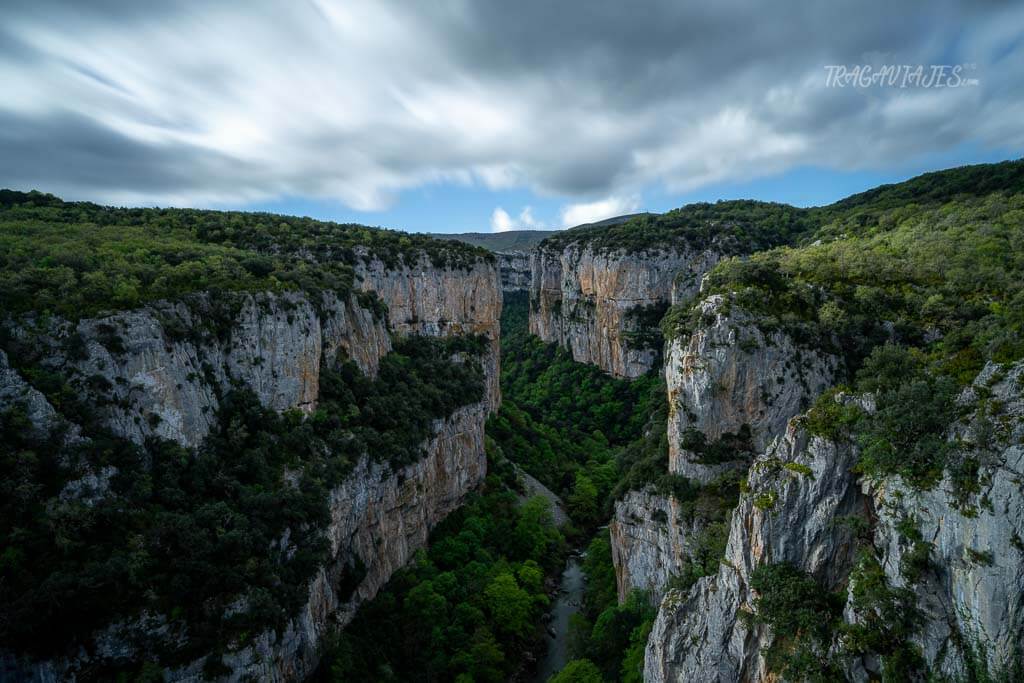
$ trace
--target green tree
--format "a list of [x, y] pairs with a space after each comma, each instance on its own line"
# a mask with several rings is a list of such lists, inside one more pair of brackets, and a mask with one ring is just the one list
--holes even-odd
[[531, 596], [518, 585], [514, 576], [510, 573], [502, 573], [495, 577], [487, 587], [485, 591], [486, 604], [499, 628], [516, 637], [525, 637], [530, 631], [532, 626], [530, 622], [533, 602]]
[[560, 671], [549, 679], [548, 683], [603, 683], [604, 680], [599, 669], [590, 661], [586, 659], [577, 659], [571, 661]]
[[567, 505], [571, 515], [585, 523], [592, 523], [596, 521], [599, 513], [598, 502], [598, 490], [589, 477], [581, 471], [577, 471], [573, 486], [567, 501]]

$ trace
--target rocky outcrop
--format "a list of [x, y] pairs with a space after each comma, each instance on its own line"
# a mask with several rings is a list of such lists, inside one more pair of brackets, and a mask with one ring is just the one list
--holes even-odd
[[[331, 522], [327, 531], [331, 560], [310, 583], [307, 603], [279, 637], [273, 630], [259, 635], [249, 647], [224, 655], [223, 662], [232, 670], [225, 680], [295, 681], [305, 679], [318, 665], [320, 639], [332, 624], [348, 625], [361, 603], [372, 599], [393, 573], [405, 565], [418, 548], [425, 546], [431, 529], [459, 505], [467, 493], [477, 487], [486, 475], [483, 426], [487, 410], [486, 402], [461, 409], [447, 419], [436, 421], [434, 438], [426, 445], [426, 457], [395, 472], [365, 456], [342, 485], [332, 491], [330, 506]], [[169, 672], [169, 680], [202, 682], [202, 660], [184, 669]], [[352, 590], [351, 575], [363, 576]]]
[[496, 252], [501, 280], [501, 288], [503, 292], [525, 292], [529, 291], [531, 280], [531, 253], [524, 251], [514, 251], [510, 252]]
[[365, 373], [375, 376], [379, 359], [392, 349], [386, 322], [358, 304], [354, 295], [342, 300], [329, 293], [318, 303], [299, 293], [280, 294], [263, 293], [213, 296], [199, 294], [177, 302], [162, 302], [100, 318], [83, 319], [77, 323], [53, 322], [49, 334], [35, 337], [49, 346], [43, 364], [63, 370], [84, 395], [91, 396], [101, 420], [116, 434], [141, 444], [149, 436], [170, 439], [190, 448], [202, 443], [214, 421], [221, 397], [237, 382], [252, 390], [264, 405], [279, 410], [296, 408], [308, 413], [316, 408], [321, 363], [332, 363], [340, 354], [353, 360]]
[[[681, 270], [702, 274], [717, 262], [719, 256], [713, 252], [666, 251], [637, 253], [595, 251], [585, 244], [572, 242], [562, 250], [541, 246], [531, 256], [530, 331], [545, 341], [558, 343], [571, 351], [575, 360], [593, 364], [616, 376], [630, 378], [640, 376], [652, 368], [660, 350], [660, 339], [655, 333], [658, 320], [672, 297], [675, 278]], [[680, 296], [686, 291], [686, 285], [679, 285]]]
[[[813, 576], [825, 591], [847, 590], [847, 603], [840, 619], [851, 625], [863, 622], [855, 596], [858, 575], [852, 571], [855, 542], [846, 519], [859, 516], [871, 539], [862, 551], [879, 563], [887, 590], [903, 591], [916, 618], [907, 638], [931, 674], [948, 680], [1013, 680], [1024, 668], [1021, 645], [1024, 626], [1024, 396], [1024, 362], [1008, 369], [989, 364], [960, 399], [964, 415], [946, 434], [961, 456], [978, 462], [978, 489], [964, 488], [948, 470], [938, 484], [923, 490], [893, 475], [869, 480], [852, 471], [858, 456], [854, 446], [807, 435], [799, 419], [791, 421], [785, 436], [754, 461], [742, 499], [733, 514], [726, 554], [716, 575], [699, 580], [687, 593], [671, 591], [664, 597], [647, 645], [644, 676], [646, 681], [772, 681], [776, 672], [768, 672], [763, 654], [773, 639], [770, 630], [741, 617], [756, 608], [749, 578], [758, 566], [786, 562]], [[852, 654], [836, 636], [830, 653], [851, 681], [879, 680], [883, 665], [879, 656]], [[862, 411], [874, 409], [867, 397], [859, 401]]]
[[732, 517], [727, 548], [717, 574], [700, 579], [686, 594], [670, 590], [663, 600], [646, 648], [644, 678], [645, 682], [681, 681], [731, 682], [764, 679], [766, 674], [762, 651], [770, 642], [770, 635], [763, 627], [751, 627], [740, 615], [751, 608], [750, 575], [757, 566], [769, 563], [788, 562], [808, 572], [832, 590], [846, 577], [855, 547], [851, 534], [835, 522], [838, 517], [864, 513], [860, 490], [848, 469], [854, 464], [853, 450], [807, 434], [793, 420], [785, 434], [768, 452], [755, 460], [747, 480], [748, 493], [743, 495]]
[[[1024, 362], [1006, 371], [990, 363], [961, 398], [961, 403], [972, 408], [966, 418], [952, 428], [949, 437], [978, 458], [980, 465], [980, 490], [962, 505], [953, 493], [958, 488], [949, 472], [933, 489], [917, 490], [896, 477], [862, 483], [878, 517], [873, 540], [889, 584], [913, 589], [923, 625], [912, 637], [932, 671], [953, 680], [966, 680], [969, 667], [986, 670], [996, 680], [1016, 665], [1018, 675], [1024, 671], [1024, 478]], [[911, 527], [929, 547], [928, 569], [914, 582], [900, 572], [906, 558], [915, 548], [906, 535]]]
[[502, 300], [498, 272], [494, 264], [481, 259], [468, 269], [434, 267], [425, 255], [415, 265], [390, 268], [378, 259], [370, 259], [357, 266], [359, 285], [364, 291], [373, 292], [387, 304], [389, 325], [399, 334], [418, 334], [436, 336], [469, 335], [485, 335], [490, 341], [490, 350], [483, 362], [490, 410], [496, 410], [500, 403], [499, 372], [499, 344], [501, 304]]
[[[328, 293], [317, 302], [300, 293], [272, 294], [192, 295], [179, 302], [159, 302], [139, 309], [72, 323], [23, 320], [15, 331], [23, 343], [42, 343], [41, 363], [61, 370], [95, 407], [100, 420], [116, 434], [140, 443], [153, 436], [174, 440], [188, 448], [200, 444], [211, 428], [223, 394], [238, 383], [252, 390], [265, 407], [311, 411], [316, 407], [321, 368], [342, 356], [352, 359], [366, 374], [375, 375], [381, 358], [391, 349], [391, 333], [414, 335], [485, 335], [491, 342], [483, 361], [488, 386], [484, 398], [435, 423], [433, 436], [424, 446], [424, 458], [394, 471], [369, 452], [330, 495], [329, 558], [309, 583], [307, 603], [283, 631], [255, 635], [245, 647], [223, 654], [227, 681], [258, 680], [287, 681], [306, 678], [316, 667], [321, 636], [332, 624], [344, 625], [427, 540], [430, 531], [485, 479], [484, 428], [487, 414], [498, 407], [498, 341], [501, 298], [495, 264], [480, 260], [468, 270], [435, 268], [424, 258], [414, 267], [388, 268], [372, 258], [357, 270], [361, 292], [340, 299]], [[24, 662], [0, 658], [0, 678], [52, 681], [74, 679], [77, 671], [98, 660], [127, 660], [188, 635], [159, 616], [145, 614], [102, 630], [72, 661]], [[58, 427], [70, 438], [79, 433], [0, 356], [0, 407], [22, 404], [36, 428], [47, 434]], [[85, 471], [61, 493], [86, 505], [102, 492], [115, 471]], [[166, 680], [205, 681], [202, 659], [187, 667], [165, 672]], [[373, 292], [388, 306], [386, 314], [365, 292]]]
[[673, 497], [649, 489], [642, 491], [631, 491], [615, 503], [613, 517], [609, 525], [610, 542], [615, 569], [619, 602], [623, 603], [633, 589], [647, 591], [655, 602], [659, 602], [671, 578], [679, 574], [690, 551], [690, 539], [704, 526], [700, 518], [690, 520]]
[[705, 483], [729, 465], [709, 462], [688, 443], [688, 432], [697, 432], [706, 444], [742, 434], [750, 453], [763, 452], [772, 440], [783, 433], [789, 419], [807, 409], [814, 398], [832, 384], [840, 365], [836, 358], [812, 349], [799, 348], [783, 330], [761, 330], [756, 318], [732, 304], [726, 295], [712, 295], [697, 304], [698, 323], [690, 335], [668, 340], [664, 368], [669, 404], [668, 437], [670, 471]]
[[[706, 485], [728, 469], [748, 466], [750, 457], [764, 452], [771, 442], [785, 432], [788, 421], [807, 408], [812, 400], [834, 382], [839, 361], [818, 351], [798, 348], [783, 330], [761, 330], [756, 318], [732, 304], [726, 296], [712, 295], [696, 304], [695, 326], [688, 334], [667, 340], [664, 365], [669, 411], [667, 434], [669, 449], [668, 471]], [[632, 588], [641, 588], [660, 598], [670, 578], [679, 572], [690, 552], [689, 539], [701, 529], [701, 519], [680, 522], [673, 512], [679, 504], [670, 497], [633, 492], [616, 504], [611, 541], [620, 599]], [[676, 279], [676, 287], [689, 286], [691, 274]], [[656, 515], [669, 521], [663, 525], [651, 520]]]

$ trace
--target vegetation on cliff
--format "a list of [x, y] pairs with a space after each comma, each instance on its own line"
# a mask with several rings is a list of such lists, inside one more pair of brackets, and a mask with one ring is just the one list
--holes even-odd
[[806, 234], [814, 227], [813, 219], [806, 210], [783, 204], [744, 200], [692, 204], [660, 214], [642, 214], [616, 224], [587, 226], [557, 233], [541, 242], [542, 249], [559, 251], [574, 243], [598, 251], [622, 251], [630, 253], [670, 249], [699, 251], [710, 248], [725, 254], [748, 253], [791, 242]]
[[133, 308], [150, 301], [177, 298], [195, 291], [270, 291], [301, 290], [314, 296], [329, 289], [342, 296], [353, 288], [356, 263], [377, 257], [389, 267], [415, 264], [424, 256], [437, 267], [468, 268], [481, 259], [494, 260], [489, 252], [466, 244], [377, 228], [272, 214], [205, 210], [107, 207], [85, 202], [65, 202], [49, 194], [0, 190], [0, 309], [10, 312], [56, 313], [72, 319], [108, 310]]
[[[382, 359], [378, 378], [370, 380], [349, 361], [322, 372], [318, 409], [307, 418], [297, 411], [281, 413], [262, 407], [251, 391], [239, 388], [224, 395], [213, 432], [194, 453], [170, 441], [150, 440], [142, 447], [112, 435], [95, 420], [91, 408], [75, 400], [58, 371], [39, 365], [22, 365], [22, 374], [81, 426], [83, 439], [65, 446], [63, 429], [43, 439], [29, 424], [25, 411], [18, 407], [0, 414], [0, 641], [21, 651], [43, 656], [56, 655], [88, 639], [92, 632], [120, 619], [144, 618], [153, 626], [153, 643], [139, 643], [150, 659], [165, 664], [185, 662], [212, 650], [208, 673], [219, 671], [219, 651], [241, 646], [268, 627], [281, 628], [306, 600], [308, 581], [325, 560], [329, 493], [365, 453], [396, 468], [418, 459], [435, 421], [461, 406], [481, 400], [485, 390], [482, 369], [471, 353], [464, 362], [452, 362], [451, 354], [480, 348], [477, 340], [408, 338], [395, 341], [394, 352]], [[71, 494], [85, 471], [102, 481], [97, 494], [84, 500]], [[31, 359], [31, 351], [12, 349], [8, 339], [8, 351], [23, 363]], [[113, 671], [81, 671], [84, 676], [104, 677]]]
[[[953, 402], [958, 390], [975, 378], [986, 362], [1011, 363], [1024, 356], [1024, 162], [1011, 162], [933, 174], [852, 197], [818, 213], [829, 221], [813, 233], [814, 241], [802, 247], [782, 247], [750, 256], [725, 260], [713, 269], [700, 296], [725, 295], [729, 304], [754, 315], [762, 330], [782, 330], [799, 345], [825, 350], [841, 357], [846, 374], [840, 381], [852, 392], [873, 394], [878, 409], [866, 415], [836, 406], [830, 395], [820, 400], [810, 421], [819, 434], [837, 435], [836, 424], [814, 419], [819, 414], [843, 419], [843, 430], [861, 444], [861, 471], [871, 475], [900, 474], [923, 487], [934, 483], [945, 469], [958, 471], [973, 465], [959, 461], [945, 442], [945, 432], [958, 411]], [[699, 322], [699, 309], [690, 302], [674, 307], [663, 323], [668, 335], [687, 335]]]

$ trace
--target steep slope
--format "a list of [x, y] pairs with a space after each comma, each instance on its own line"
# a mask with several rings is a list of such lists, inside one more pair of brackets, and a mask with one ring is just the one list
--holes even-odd
[[[972, 409], [948, 433], [949, 442], [962, 442], [971, 452], [986, 451], [984, 507], [966, 507], [956, 498], [957, 485], [949, 476], [925, 492], [899, 478], [860, 478], [851, 471], [859, 458], [855, 445], [811, 434], [795, 419], [784, 439], [754, 462], [742, 500], [734, 512], [727, 549], [717, 573], [700, 581], [687, 593], [668, 593], [648, 642], [645, 681], [707, 681], [764, 680], [772, 672], [796, 679], [819, 668], [860, 681], [883, 675], [907, 680], [927, 671], [953, 679], [1020, 674], [1024, 606], [1021, 595], [1024, 549], [1018, 540], [1024, 532], [1019, 481], [1024, 439], [1024, 404], [1021, 381], [1024, 367], [1020, 362], [1003, 374], [989, 365], [960, 399]], [[793, 593], [798, 585], [824, 596], [835, 592], [835, 604], [809, 617], [821, 625], [802, 636], [775, 609], [801, 610], [800, 599], [812, 604], [814, 598]], [[976, 401], [981, 389], [999, 404], [1004, 425], [994, 434], [977, 431], [990, 404]], [[799, 661], [802, 654], [819, 660], [810, 670]]]
[[[1024, 265], [1020, 161], [923, 177], [813, 211], [823, 224], [803, 247], [778, 249], [744, 259], [726, 259], [710, 272], [696, 301], [683, 301], [666, 316], [666, 378], [670, 394], [668, 473], [653, 486], [619, 500], [611, 528], [621, 592], [634, 585], [667, 592], [648, 643], [644, 678], [651, 680], [800, 680], [805, 678], [918, 680], [932, 674], [963, 680], [1015, 679], [1024, 669], [1019, 643], [1024, 623], [1018, 602], [1024, 565], [1019, 540], [1021, 418], [1019, 376], [1024, 348], [1018, 275]], [[663, 520], [687, 500], [738, 475], [742, 478], [720, 565], [703, 562], [699, 515]], [[842, 382], [854, 387], [852, 395], [822, 389]]]
[[[4, 194], [5, 310], [0, 405], [5, 437], [3, 458], [13, 468], [4, 482], [6, 535], [21, 527], [5, 566], [3, 677], [31, 676], [41, 680], [141, 675], [156, 666], [168, 680], [226, 679], [297, 680], [309, 674], [317, 664], [322, 636], [330, 624], [344, 624], [424, 544], [431, 529], [485, 478], [483, 422], [501, 400], [497, 384], [500, 293], [494, 259], [468, 248], [405, 241], [392, 233], [273, 217], [257, 215], [115, 209], [59, 202], [50, 196]], [[35, 533], [57, 522], [76, 526], [78, 538], [62, 547]], [[33, 600], [44, 595], [59, 605], [42, 612]], [[173, 547], [178, 554], [170, 564], [152, 564]], [[67, 296], [48, 289], [60, 273]], [[130, 556], [136, 568], [126, 575], [118, 564]], [[58, 254], [81, 234], [72, 257]], [[34, 260], [36, 271], [17, 263], [22, 257]]]

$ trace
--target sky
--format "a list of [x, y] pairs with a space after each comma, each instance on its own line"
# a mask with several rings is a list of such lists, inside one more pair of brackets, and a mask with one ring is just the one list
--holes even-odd
[[868, 1], [754, 3], [750, 0], [624, 2], [323, 0], [196, 2], [2, 0], [0, 15], [0, 187], [45, 190], [66, 199], [135, 206], [177, 206], [271, 211], [427, 232], [452, 232], [564, 227], [638, 211], [662, 211], [694, 201], [751, 198], [812, 206], [939, 168], [1021, 157], [1024, 145], [1024, 2]]

